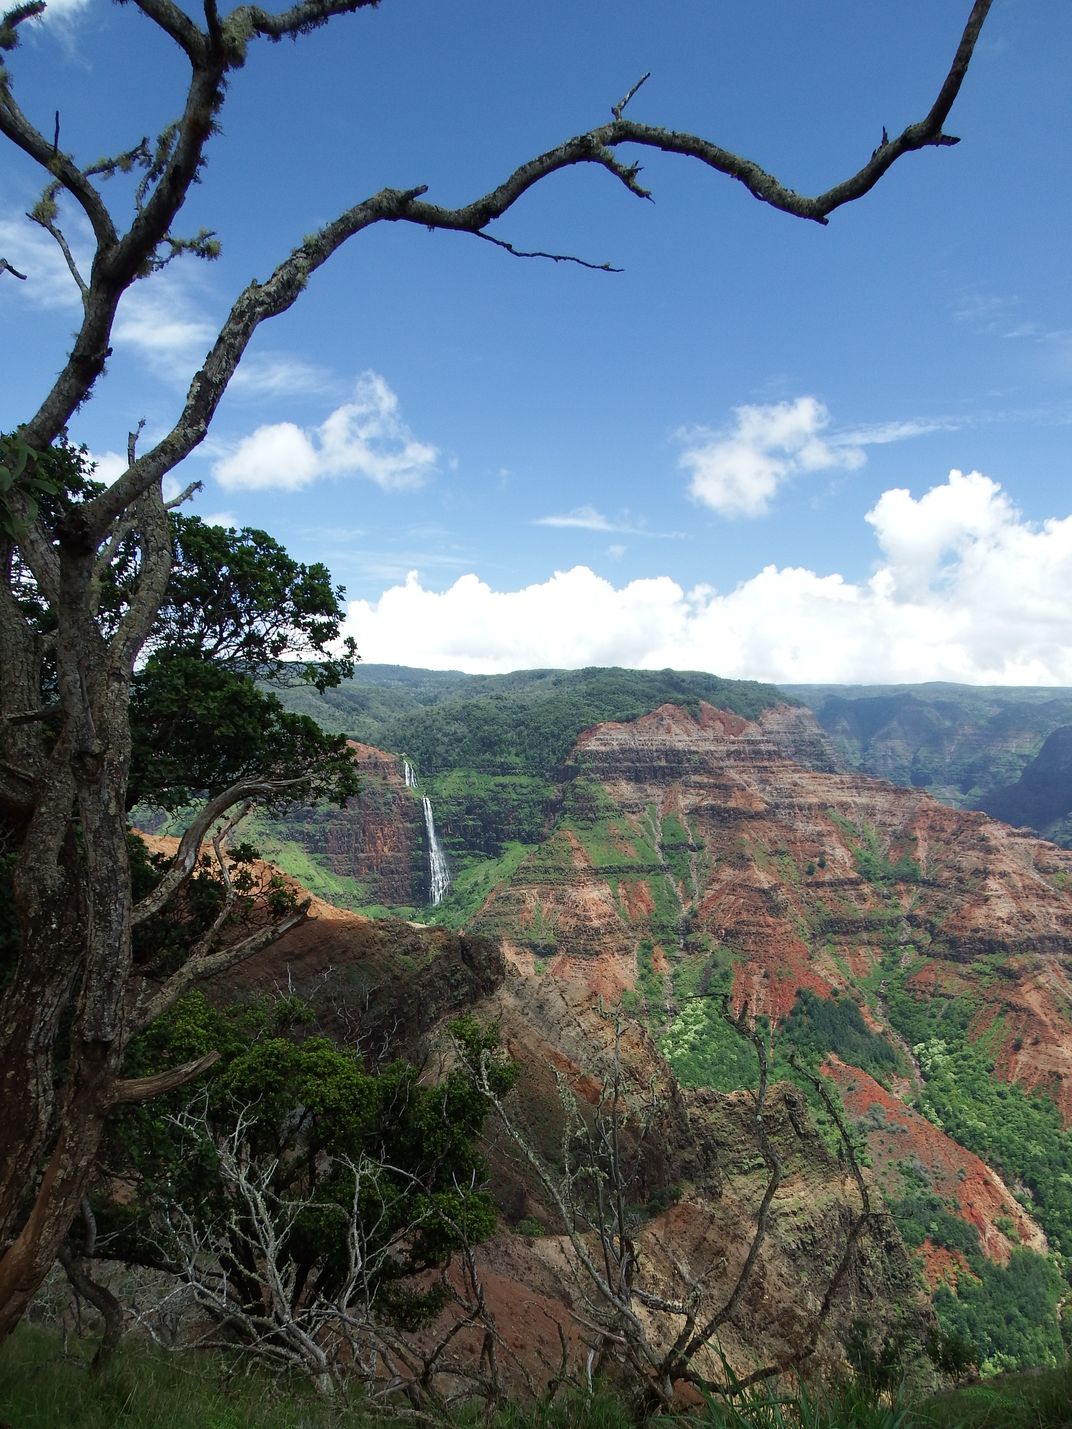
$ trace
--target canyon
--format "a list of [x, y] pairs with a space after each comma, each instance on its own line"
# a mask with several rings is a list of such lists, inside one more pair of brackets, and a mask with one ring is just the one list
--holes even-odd
[[[904, 1233], [919, 1277], [950, 1324], [960, 1325], [969, 1283], [1000, 1295], [998, 1277], [1072, 1246], [1072, 1198], [1062, 1180], [1072, 1168], [1072, 853], [974, 811], [952, 808], [923, 791], [845, 771], [844, 758], [808, 708], [773, 698], [743, 713], [705, 701], [665, 702], [630, 720], [605, 720], [581, 731], [558, 766], [525, 771], [457, 767], [407, 781], [404, 757], [355, 742], [363, 792], [346, 810], [288, 819], [287, 839], [309, 829], [306, 851], [337, 878], [359, 880], [367, 901], [414, 915], [431, 904], [431, 873], [422, 812], [426, 798], [433, 806], [454, 882], [433, 915], [441, 927], [420, 937], [459, 937], [496, 950], [503, 969], [496, 988], [464, 994], [479, 1014], [500, 1023], [508, 1050], [525, 1066], [534, 1123], [547, 1122], [556, 1074], [590, 1103], [597, 1095], [609, 1019], [616, 1014], [637, 1030], [635, 1084], [661, 1076], [691, 1108], [732, 1105], [756, 1079], [755, 1059], [722, 1017], [722, 998], [763, 1028], [782, 1089], [808, 1090], [791, 1065], [798, 1056], [823, 1072], [867, 1152], [871, 1176]], [[670, 1139], [678, 1165], [662, 1176], [713, 1213], [710, 1189], [688, 1172], [697, 1157], [722, 1165], [726, 1132], [698, 1134], [699, 1112], [689, 1111], [689, 1136]], [[554, 1221], [538, 1192], [499, 1169], [501, 1198], [509, 1222]], [[833, 1129], [812, 1097], [813, 1183], [825, 1155], [827, 1184], [835, 1184]], [[337, 942], [300, 929], [332, 968], [354, 962]], [[507, 1247], [539, 1278], [540, 1242]], [[901, 1304], [918, 1304], [912, 1272], [884, 1267], [902, 1285]]]

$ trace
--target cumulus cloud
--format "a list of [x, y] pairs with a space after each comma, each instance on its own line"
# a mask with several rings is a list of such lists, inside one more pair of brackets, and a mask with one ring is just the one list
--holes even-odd
[[619, 588], [583, 565], [517, 591], [496, 591], [474, 574], [466, 574], [441, 593], [425, 589], [415, 571], [375, 601], [352, 601], [346, 625], [366, 659], [486, 673], [529, 667], [618, 664], [643, 668], [694, 668], [729, 676], [775, 681], [906, 682], [940, 679], [986, 684], [1072, 684], [1072, 615], [1066, 595], [1072, 584], [1072, 517], [1026, 522], [997, 483], [978, 473], [954, 473], [918, 498], [903, 490], [886, 491], [866, 517], [879, 549], [875, 574], [861, 583], [799, 567], [768, 566], [724, 595], [709, 585], [687, 590], [668, 576], [636, 580]]
[[416, 438], [400, 416], [398, 398], [381, 375], [368, 370], [358, 378], [352, 399], [334, 410], [319, 426], [304, 429], [288, 421], [259, 427], [213, 467], [213, 474], [226, 489], [299, 489], [322, 477], [360, 475], [388, 491], [419, 487], [435, 472], [439, 454], [437, 448]]
[[680, 434], [686, 444], [678, 463], [691, 474], [689, 489], [694, 499], [725, 517], [756, 517], [767, 513], [780, 486], [797, 474], [860, 467], [867, 458], [859, 445], [830, 440], [823, 435], [831, 420], [825, 405], [813, 396], [803, 396], [794, 400], [765, 405], [743, 405], [735, 408], [733, 425], [724, 431], [696, 427]]
[[117, 452], [109, 450], [102, 453], [88, 453], [90, 459], [94, 466], [94, 479], [110, 484], [124, 474], [128, 467], [128, 462], [125, 456]]

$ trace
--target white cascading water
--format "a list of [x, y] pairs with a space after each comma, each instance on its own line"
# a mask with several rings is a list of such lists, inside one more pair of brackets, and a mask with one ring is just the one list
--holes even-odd
[[405, 788], [416, 788], [416, 778], [412, 766], [407, 760], [403, 760], [403, 765]]
[[431, 894], [432, 905], [437, 906], [445, 896], [450, 886], [450, 877], [446, 859], [436, 834], [431, 802], [428, 796], [423, 796], [422, 801], [428, 842]]

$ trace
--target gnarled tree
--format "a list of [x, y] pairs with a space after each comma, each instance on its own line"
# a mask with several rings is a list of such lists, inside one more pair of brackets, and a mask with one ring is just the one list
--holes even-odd
[[[427, 198], [428, 187], [387, 188], [362, 199], [300, 242], [263, 281], [253, 281], [238, 295], [166, 435], [140, 454], [130, 441], [127, 469], [107, 487], [94, 488], [56, 451], [69, 423], [103, 373], [123, 293], [181, 255], [213, 256], [215, 240], [206, 232], [184, 237], [175, 225], [218, 131], [229, 80], [262, 41], [292, 38], [374, 4], [374, 0], [304, 0], [277, 14], [246, 4], [225, 15], [209, 0], [197, 20], [173, 0], [130, 0], [184, 55], [190, 75], [180, 118], [151, 144], [143, 140], [121, 155], [88, 164], [60, 146], [58, 128], [38, 126], [15, 99], [10, 60], [24, 24], [43, 12], [43, 0], [28, 0], [0, 20], [0, 134], [40, 167], [46, 186], [30, 217], [56, 240], [82, 298], [82, 321], [52, 387], [7, 443], [0, 461], [0, 531], [5, 579], [0, 590], [0, 812], [13, 878], [18, 950], [4, 990], [0, 1034], [5, 1060], [0, 1099], [0, 1338], [16, 1323], [54, 1258], [82, 1198], [109, 1108], [155, 1089], [123, 1083], [123, 1051], [149, 1008], [158, 1012], [190, 977], [162, 982], [149, 998], [132, 953], [132, 929], [182, 893], [212, 822], [237, 805], [296, 792], [316, 774], [314, 768], [250, 770], [209, 797], [160, 882], [139, 904], [133, 901], [125, 820], [133, 761], [131, 688], [148, 646], [166, 654], [175, 626], [162, 619], [175, 559], [174, 534], [161, 493], [162, 479], [202, 441], [257, 326], [291, 308], [313, 275], [343, 244], [381, 223], [403, 223], [462, 232], [516, 251], [490, 230], [533, 185], [572, 165], [596, 165], [643, 199], [635, 153], [653, 149], [686, 157], [743, 184], [756, 198], [789, 215], [823, 224], [838, 207], [864, 196], [901, 157], [919, 149], [956, 143], [944, 130], [991, 1], [975, 0], [942, 89], [924, 118], [881, 144], [857, 172], [816, 197], [799, 194], [755, 163], [701, 136], [636, 122], [625, 115], [635, 89], [612, 108], [610, 120], [536, 155], [469, 203], [450, 209]], [[84, 272], [63, 232], [63, 212], [73, 205], [89, 223], [95, 248]], [[140, 169], [131, 210], [121, 215], [105, 198], [104, 178]], [[0, 281], [34, 280], [0, 257]], [[193, 1073], [178, 1067], [170, 1084]]]

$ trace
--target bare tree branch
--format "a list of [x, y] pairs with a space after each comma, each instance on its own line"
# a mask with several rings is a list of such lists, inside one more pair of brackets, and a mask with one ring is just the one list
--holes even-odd
[[185, 53], [194, 67], [204, 62], [207, 49], [205, 36], [182, 9], [171, 0], [134, 0], [137, 8], [173, 39]]
[[213, 1050], [182, 1065], [146, 1077], [120, 1080], [114, 1084], [110, 1105], [114, 1106], [145, 1101], [180, 1088], [220, 1061], [220, 1052]]
[[177, 851], [159, 883], [134, 906], [131, 917], [133, 927], [161, 911], [193, 872], [204, 839], [217, 820], [238, 804], [275, 797], [301, 785], [305, 781], [298, 777], [285, 779], [252, 779], [240, 781], [209, 800], [183, 833]]
[[619, 273], [625, 270], [612, 266], [609, 262], [597, 263], [572, 255], [535, 250], [531, 251], [518, 249], [511, 243], [484, 232], [477, 232], [475, 236], [504, 250], [513, 256], [520, 258], [549, 260], [556, 263], [571, 263], [593, 271]]
[[[66, 238], [55, 222], [55, 203], [49, 199], [46, 190], [46, 197], [32, 210], [27, 213], [27, 217], [47, 232], [57, 244], [79, 291], [84, 307], [89, 297], [89, 289], [78, 267]], [[51, 185], [50, 189], [54, 189], [59, 185]]]
[[207, 948], [198, 956], [191, 956], [168, 978], [154, 995], [144, 999], [131, 1020], [132, 1031], [142, 1031], [172, 1005], [183, 992], [193, 983], [216, 975], [246, 960], [274, 942], [306, 919], [310, 904], [307, 900], [298, 905], [292, 913], [260, 929], [234, 944], [213, 950]]
[[616, 120], [620, 120], [625, 109], [639, 90], [651, 76], [652, 72], [648, 71], [636, 81], [626, 94], [616, 105], [612, 106], [612, 115]]
[[[838, 207], [867, 192], [898, 158], [911, 150], [954, 142], [941, 129], [961, 84], [991, 0], [976, 0], [947, 78], [926, 119], [906, 129], [849, 179], [815, 198], [800, 195], [753, 162], [700, 137], [624, 119], [621, 113], [637, 86], [615, 107], [612, 122], [577, 136], [519, 166], [504, 182], [469, 204], [450, 209], [421, 199], [427, 188], [385, 189], [346, 211], [291, 253], [264, 284], [252, 283], [238, 299], [201, 371], [196, 375], [185, 407], [172, 432], [80, 517], [91, 531], [103, 532], [122, 506], [184, 457], [203, 439], [217, 406], [254, 330], [260, 323], [289, 309], [314, 272], [345, 242], [374, 223], [399, 221], [487, 237], [484, 230], [508, 211], [531, 187], [554, 173], [583, 162], [605, 167], [638, 196], [650, 196], [637, 182], [637, 166], [622, 164], [613, 151], [622, 145], [632, 144], [691, 157], [744, 184], [757, 199], [791, 215], [822, 223]], [[107, 266], [108, 280], [132, 274], [163, 238], [182, 199], [178, 189], [193, 176], [211, 125], [204, 115], [214, 115], [222, 101], [221, 83], [233, 56], [214, 59], [195, 72], [175, 152], [151, 199]], [[322, 0], [273, 16], [255, 7], [240, 7], [223, 25], [232, 37], [243, 30], [276, 38], [301, 31], [363, 4], [366, 0]], [[70, 363], [27, 429], [31, 439], [44, 446], [62, 428], [97, 376], [83, 383]], [[100, 350], [111, 324], [97, 315], [83, 325], [72, 363]], [[168, 29], [167, 0], [142, 0], [142, 9]]]

